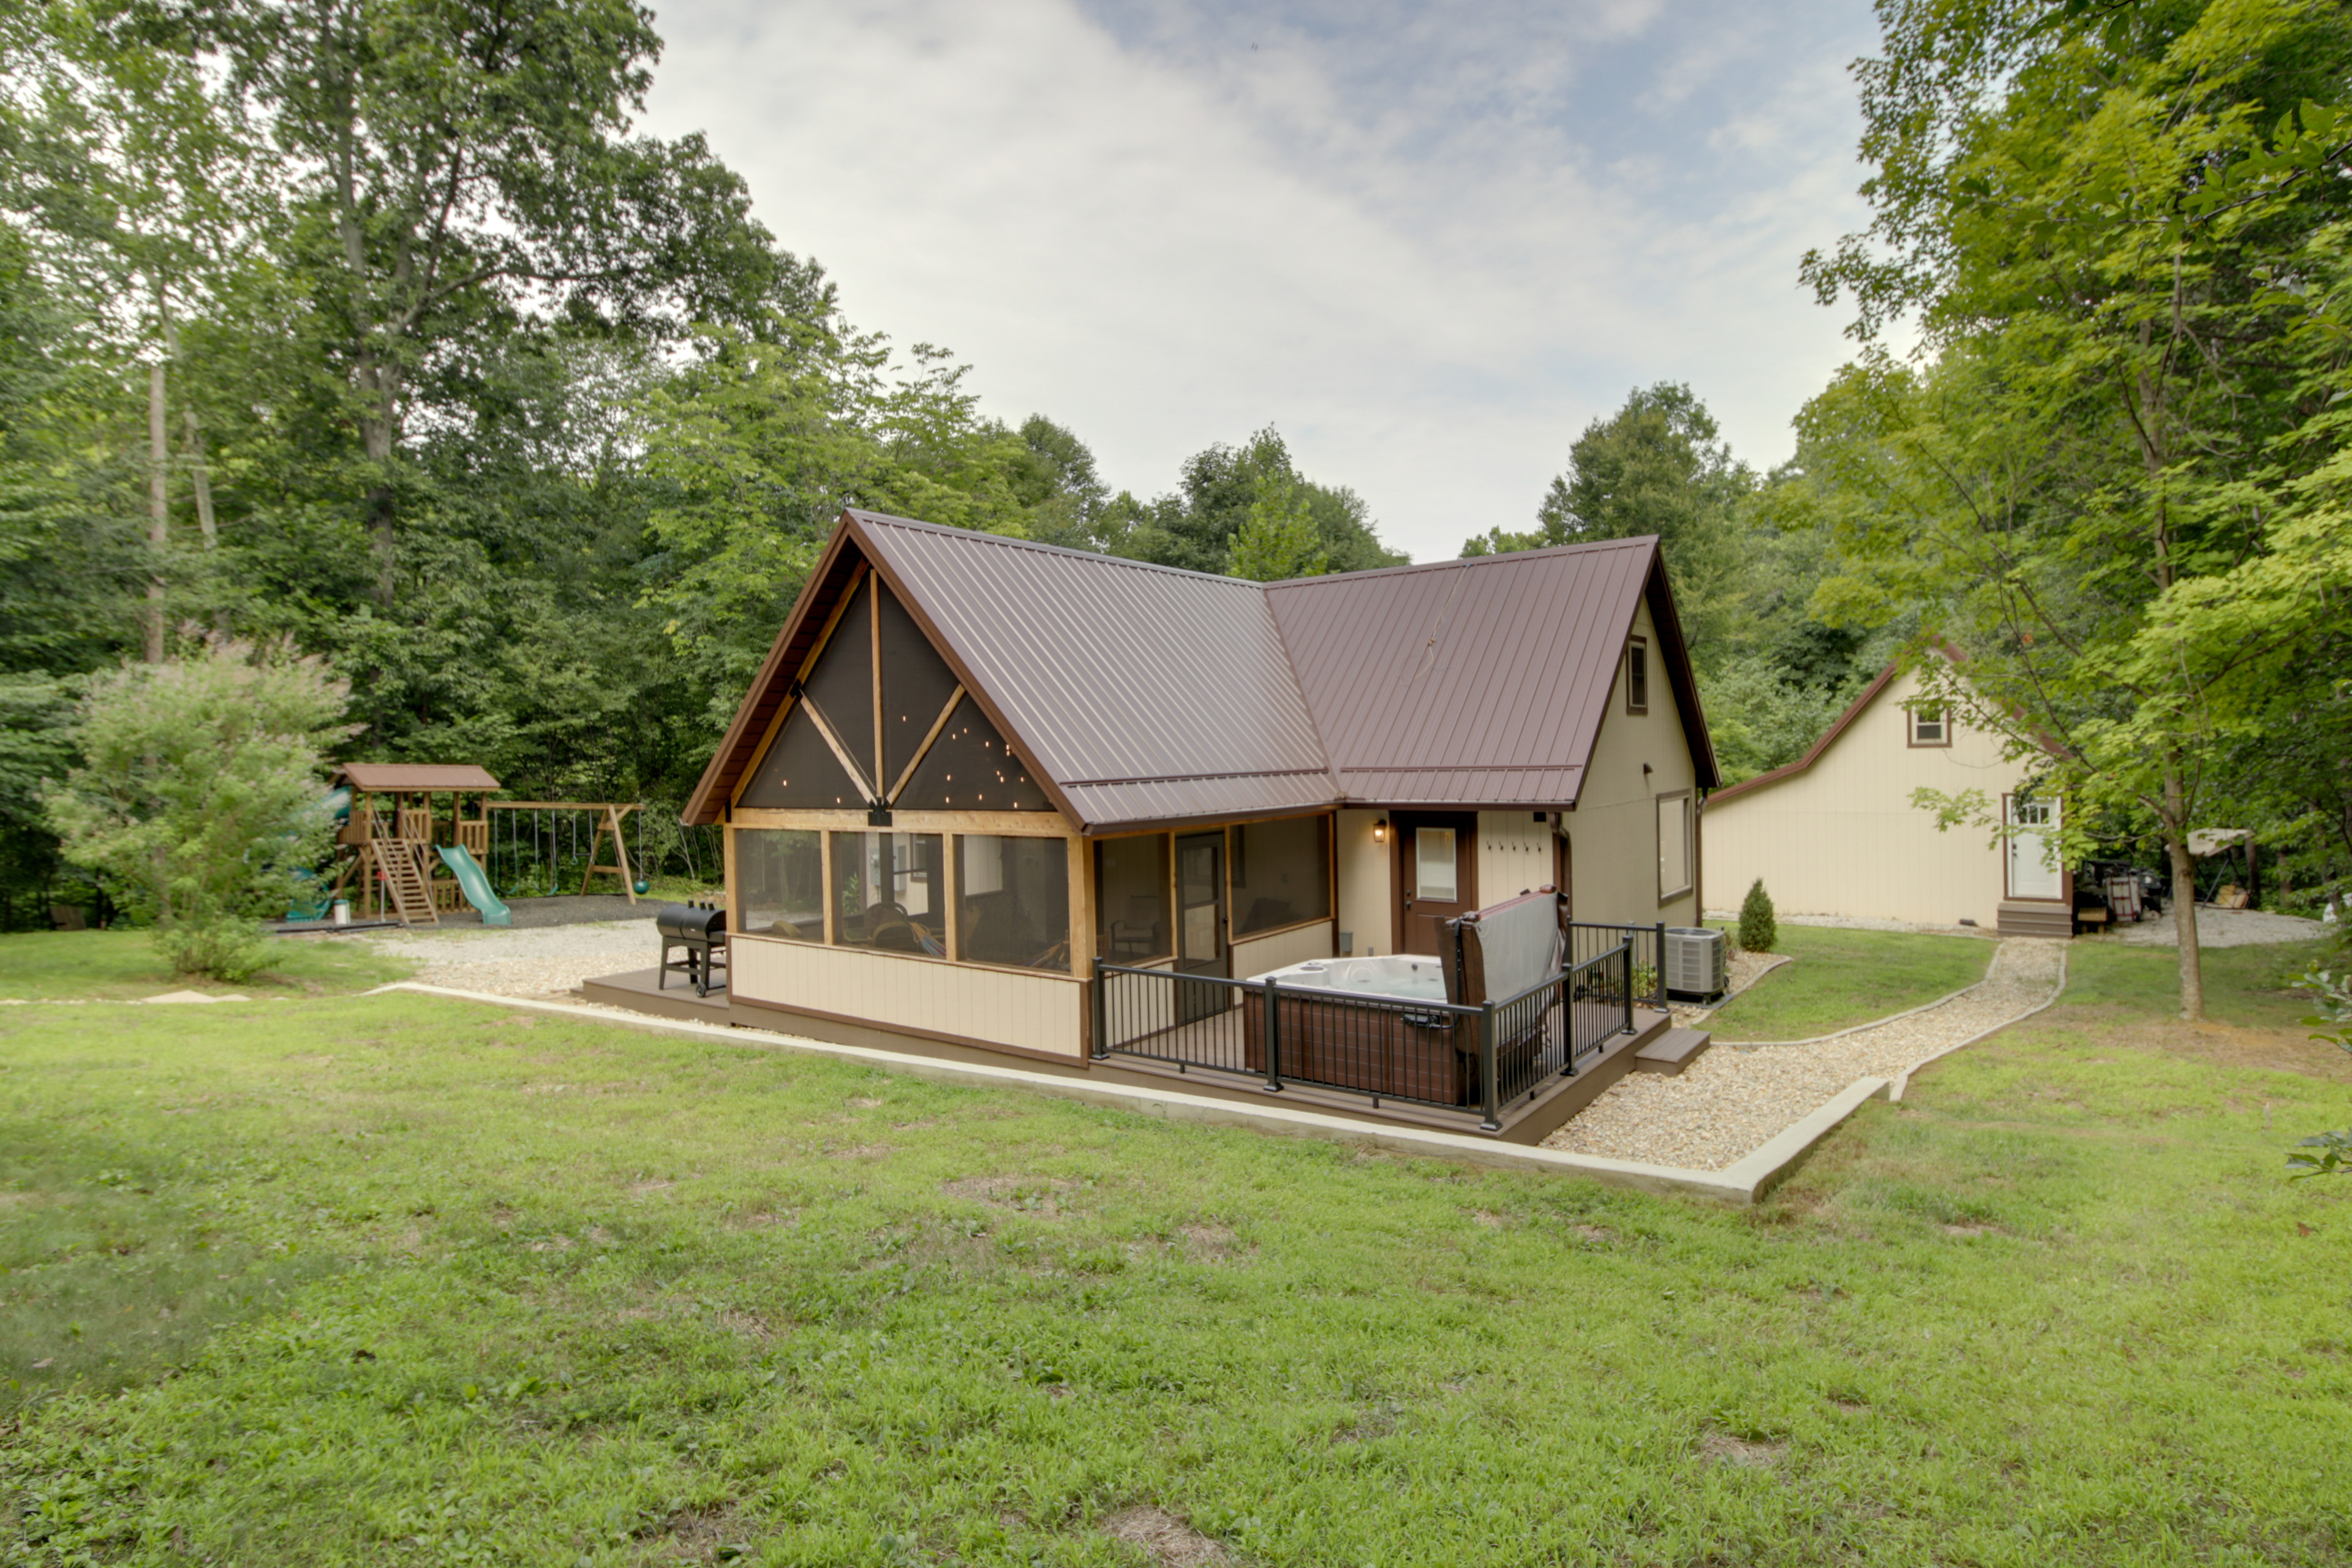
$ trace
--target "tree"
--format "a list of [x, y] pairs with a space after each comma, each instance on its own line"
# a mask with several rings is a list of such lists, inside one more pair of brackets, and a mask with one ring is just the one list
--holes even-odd
[[339, 724], [349, 689], [318, 661], [240, 643], [210, 643], [192, 656], [158, 665], [129, 665], [93, 679], [80, 705], [77, 740], [84, 760], [46, 800], [68, 858], [101, 873], [127, 906], [157, 922], [157, 946], [180, 972], [236, 981], [264, 968], [269, 948], [259, 918], [284, 908], [298, 894], [299, 876], [322, 859], [333, 824], [318, 807], [326, 748], [349, 732]]
[[1851, 297], [1865, 340], [1913, 320], [1934, 363], [1910, 370], [1874, 349], [1809, 407], [1800, 426], [1847, 500], [1832, 520], [1854, 569], [1816, 598], [1826, 619], [1853, 625], [1906, 611], [1922, 616], [1915, 651], [1947, 641], [1961, 659], [1920, 658], [1928, 697], [2002, 736], [2015, 757], [2055, 755], [2047, 784], [2067, 792], [2076, 818], [2129, 813], [2161, 839], [2174, 870], [2183, 1013], [2203, 1015], [2188, 834], [2227, 757], [2257, 731], [2259, 702], [2285, 648], [2345, 591], [2347, 564], [2329, 468], [2343, 434], [2327, 401], [2341, 391], [2343, 354], [2318, 325], [2352, 195], [2330, 171], [2347, 151], [2336, 132], [2352, 33], [2341, 8], [2302, 0], [2022, 7], [1998, 0], [1885, 0], [1885, 55], [1861, 66], [1873, 225], [1805, 268], [1823, 300]]
[[1263, 469], [1254, 477], [1255, 497], [1247, 519], [1234, 539], [1229, 552], [1227, 574], [1262, 583], [1323, 574], [1329, 559], [1300, 486], [1279, 472]]
[[1226, 573], [1234, 542], [1260, 503], [1260, 478], [1287, 488], [1311, 521], [1331, 571], [1359, 571], [1404, 563], [1408, 557], [1381, 545], [1365, 503], [1351, 489], [1319, 485], [1299, 474], [1279, 431], [1269, 425], [1238, 447], [1219, 443], [1196, 453], [1183, 464], [1178, 491], [1146, 505], [1121, 495], [1105, 507], [1103, 535], [1112, 553], [1221, 575]]
[[1493, 529], [1465, 542], [1464, 557], [1649, 535], [1658, 535], [1682, 619], [1695, 647], [1703, 647], [1734, 555], [1733, 512], [1754, 482], [1748, 471], [1733, 458], [1712, 416], [1686, 384], [1663, 383], [1633, 391], [1616, 414], [1591, 421], [1571, 447], [1568, 468], [1550, 482], [1530, 532]]
[[1750, 952], [1771, 952], [1777, 945], [1777, 923], [1775, 908], [1761, 880], [1758, 878], [1745, 895], [1738, 916], [1737, 936], [1739, 948]]

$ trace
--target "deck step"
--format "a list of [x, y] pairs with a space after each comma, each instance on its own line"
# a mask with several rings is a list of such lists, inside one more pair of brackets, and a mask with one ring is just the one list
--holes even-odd
[[1664, 1031], [1635, 1052], [1634, 1071], [1677, 1076], [1712, 1044], [1711, 1032], [1678, 1026]]
[[2074, 935], [2072, 910], [2065, 904], [2004, 901], [1998, 906], [1997, 930], [2000, 935], [2046, 938], [2069, 939]]

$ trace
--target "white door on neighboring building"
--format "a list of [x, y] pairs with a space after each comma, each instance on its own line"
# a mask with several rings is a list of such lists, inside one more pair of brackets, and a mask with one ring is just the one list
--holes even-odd
[[2005, 817], [2011, 831], [2007, 838], [2007, 895], [2013, 900], [2067, 900], [2065, 871], [2057, 863], [2054, 851], [2054, 831], [2061, 822], [2059, 800], [2053, 798], [2023, 798], [2012, 795], [2004, 796]]

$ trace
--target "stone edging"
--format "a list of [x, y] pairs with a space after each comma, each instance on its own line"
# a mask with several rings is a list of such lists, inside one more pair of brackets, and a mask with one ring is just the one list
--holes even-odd
[[[2000, 944], [1996, 942], [1993, 958], [1989, 959], [1987, 973], [1977, 981], [1924, 1005], [1820, 1037], [1787, 1041], [1739, 1041], [1719, 1040], [1715, 1044], [1742, 1049], [1752, 1049], [1807, 1046], [1832, 1041], [1895, 1022], [1933, 1009], [1965, 995], [1988, 981]], [[2063, 960], [2062, 955], [2062, 986], [2063, 990]]]
[[2049, 997], [2040, 1004], [1973, 1037], [1936, 1052], [1904, 1068], [1892, 1082], [1888, 1095], [1891, 1101], [1900, 1102], [1915, 1072], [1946, 1056], [1977, 1043], [2052, 1007], [2063, 997], [2068, 984], [2068, 952], [2063, 946], [2060, 952], [2060, 970], [2056, 984]]
[[832, 1058], [961, 1087], [1020, 1089], [1186, 1123], [1251, 1128], [1260, 1131], [1364, 1145], [1397, 1153], [1455, 1161], [1490, 1168], [1584, 1177], [1610, 1185], [1663, 1194], [1685, 1194], [1738, 1205], [1754, 1205], [1864, 1102], [1889, 1095], [1889, 1080], [1865, 1077], [1723, 1171], [1703, 1171], [1565, 1152], [1415, 1128], [1385, 1126], [1271, 1105], [1261, 1108], [1160, 1089], [1065, 1078], [1012, 1068], [948, 1061], [738, 1027], [618, 1013], [568, 1004], [522, 999], [401, 981], [362, 994], [402, 992], [573, 1018], [655, 1033]]

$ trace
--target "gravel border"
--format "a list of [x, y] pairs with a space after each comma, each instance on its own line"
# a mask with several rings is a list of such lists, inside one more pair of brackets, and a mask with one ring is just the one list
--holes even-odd
[[1904, 1083], [1919, 1066], [2008, 1026], [2051, 1005], [2064, 991], [2066, 943], [2055, 940], [2012, 938], [1999, 944], [1985, 979], [1938, 1002], [1835, 1036], [1801, 1044], [1716, 1045], [1677, 1076], [1630, 1073], [1545, 1141], [1545, 1148], [1706, 1170], [1726, 1171], [1864, 1078]]

